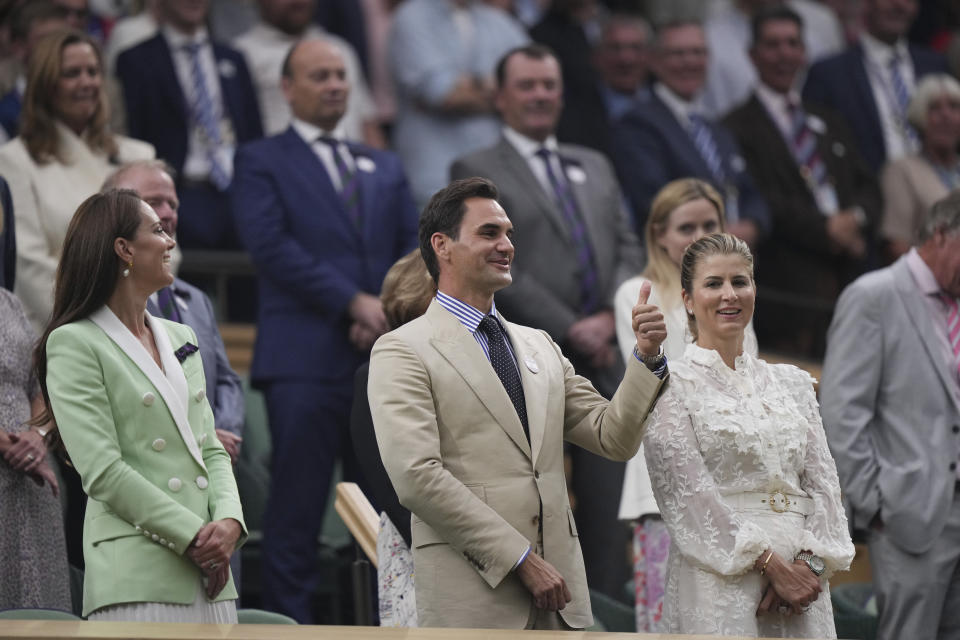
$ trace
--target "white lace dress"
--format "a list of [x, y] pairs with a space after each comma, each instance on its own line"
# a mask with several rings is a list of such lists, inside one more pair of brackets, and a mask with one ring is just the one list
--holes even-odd
[[[826, 578], [835, 571], [848, 569], [854, 554], [842, 505], [836, 467], [828, 448], [810, 375], [790, 365], [771, 365], [746, 353], [737, 358], [734, 371], [725, 365], [717, 352], [691, 344], [680, 361], [671, 362], [669, 383], [651, 415], [644, 441], [645, 454], [656, 499], [672, 538], [662, 628], [664, 633], [836, 638]], [[752, 566], [767, 547], [790, 559], [800, 550], [809, 550], [823, 559], [827, 567], [821, 595], [804, 614], [792, 617], [770, 612], [756, 617], [756, 609], [768, 582]], [[732, 508], [733, 495], [745, 492], [779, 492], [813, 499], [813, 515], [767, 510]]]

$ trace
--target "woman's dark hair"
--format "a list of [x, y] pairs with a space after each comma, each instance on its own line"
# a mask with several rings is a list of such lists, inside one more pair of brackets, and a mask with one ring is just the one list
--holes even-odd
[[132, 241], [141, 223], [141, 201], [135, 191], [123, 189], [92, 195], [78, 207], [68, 227], [56, 276], [52, 317], [34, 350], [34, 366], [43, 397], [45, 412], [30, 422], [36, 425], [44, 424], [53, 417], [46, 384], [47, 362], [46, 346], [49, 335], [59, 327], [85, 318], [105, 305], [116, 287], [123, 264], [114, 249], [115, 240], [121, 237]]

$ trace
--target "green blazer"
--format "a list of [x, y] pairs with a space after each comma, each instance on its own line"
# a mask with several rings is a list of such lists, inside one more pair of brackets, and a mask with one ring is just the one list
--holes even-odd
[[[137, 602], [193, 603], [201, 584], [201, 572], [184, 553], [201, 527], [212, 520], [234, 518], [242, 525], [244, 542], [247, 534], [230, 459], [215, 434], [213, 414], [205, 396], [205, 379], [199, 351], [186, 356], [181, 365], [174, 352], [186, 343], [197, 344], [195, 333], [187, 326], [148, 316], [164, 369], [159, 368], [143, 346], [106, 306], [87, 318], [58, 328], [50, 334], [47, 344], [47, 386], [55, 419], [67, 450], [89, 496], [84, 525], [85, 574], [83, 615], [110, 604]], [[215, 600], [238, 598], [232, 578]]]

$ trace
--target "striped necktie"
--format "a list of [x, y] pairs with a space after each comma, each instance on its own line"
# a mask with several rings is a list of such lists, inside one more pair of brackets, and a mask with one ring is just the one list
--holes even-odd
[[791, 140], [792, 150], [801, 172], [813, 192], [827, 182], [827, 172], [826, 167], [819, 154], [817, 147], [817, 138], [815, 132], [808, 126], [806, 113], [800, 105], [788, 104], [788, 112], [790, 116], [792, 133]]
[[593, 312], [599, 307], [598, 288], [598, 278], [595, 265], [595, 258], [584, 220], [568, 182], [554, 171], [551, 160], [556, 155], [544, 146], [535, 152], [542, 160], [545, 167], [547, 177], [568, 227], [575, 249], [581, 276], [581, 311], [587, 315]]
[[714, 136], [705, 118], [695, 113], [690, 113], [688, 117], [691, 127], [689, 132], [695, 147], [707, 166], [714, 180], [719, 187], [727, 182], [721, 156]]
[[351, 221], [357, 229], [361, 228], [362, 222], [361, 217], [359, 179], [356, 170], [347, 165], [341, 152], [341, 144], [339, 140], [326, 136], [320, 136], [318, 140], [330, 147], [340, 182], [340, 195], [347, 213]]
[[894, 117], [906, 136], [915, 147], [919, 140], [917, 133], [909, 123], [907, 116], [907, 112], [912, 93], [908, 87], [901, 71], [901, 64], [903, 60], [900, 55], [895, 53], [888, 62], [888, 71], [894, 99], [891, 103], [894, 113]]
[[960, 304], [957, 299], [946, 294], [941, 294], [941, 298], [947, 308], [947, 338], [953, 353], [955, 369], [958, 376], [958, 381], [960, 381]]
[[182, 320], [172, 287], [167, 287], [160, 289], [157, 293], [157, 305], [163, 317], [169, 320], [180, 323]]
[[193, 99], [190, 105], [190, 116], [195, 126], [199, 128], [204, 139], [206, 156], [210, 164], [210, 180], [219, 190], [224, 191], [228, 188], [231, 181], [231, 177], [227, 168], [223, 166], [218, 156], [218, 151], [223, 144], [219, 121], [202, 67], [200, 53], [205, 44], [194, 42], [184, 45], [184, 50], [189, 54], [193, 87]]

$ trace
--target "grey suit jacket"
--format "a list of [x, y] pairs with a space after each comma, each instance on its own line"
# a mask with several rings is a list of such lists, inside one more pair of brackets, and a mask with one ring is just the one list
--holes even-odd
[[[197, 336], [206, 382], [207, 398], [214, 412], [215, 428], [229, 431], [237, 435], [242, 435], [244, 422], [245, 404], [241, 380], [230, 366], [210, 300], [201, 290], [176, 277], [173, 287], [178, 298], [185, 303], [178, 306], [183, 324], [192, 328]], [[148, 312], [157, 317], [163, 317], [153, 300], [148, 300]]]
[[890, 538], [907, 552], [920, 553], [928, 550], [944, 528], [957, 479], [955, 470], [960, 450], [960, 407], [954, 366], [944, 358], [939, 341], [944, 328], [928, 316], [923, 298], [903, 257], [888, 268], [866, 274], [849, 286], [839, 299], [828, 336], [828, 346], [820, 388], [822, 417], [830, 446], [836, 461], [843, 491], [853, 511], [854, 528], [866, 529], [878, 513]]
[[[502, 136], [496, 146], [459, 158], [451, 167], [451, 178], [456, 179], [478, 175], [493, 180], [500, 192], [499, 200], [514, 225], [516, 253], [512, 268], [513, 284], [496, 294], [497, 307], [518, 323], [545, 330], [563, 347], [567, 330], [581, 315], [579, 309], [581, 286], [574, 245], [566, 222], [552, 195], [545, 191], [525, 160], [508, 140]], [[643, 266], [643, 251], [633, 231], [617, 179], [610, 164], [601, 153], [575, 145], [560, 145], [558, 152], [586, 225], [595, 259], [602, 304], [612, 309], [614, 295], [620, 283], [640, 272]], [[618, 358], [612, 382], [600, 391], [611, 392], [622, 374], [623, 364]], [[574, 361], [575, 366], [596, 384], [600, 384], [582, 362]]]

